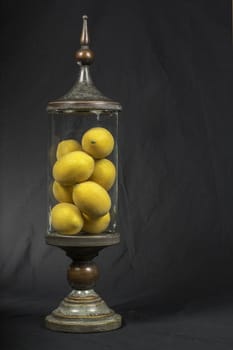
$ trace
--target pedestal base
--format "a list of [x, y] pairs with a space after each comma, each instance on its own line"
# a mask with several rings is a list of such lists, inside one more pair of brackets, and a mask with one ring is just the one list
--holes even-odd
[[80, 291], [74, 290], [62, 301], [58, 308], [54, 310], [51, 314], [46, 317], [45, 322], [46, 327], [51, 330], [65, 332], [82, 333], [101, 332], [113, 330], [121, 327], [122, 321], [121, 316], [108, 307], [95, 291], [91, 289], [92, 290], [84, 290]]

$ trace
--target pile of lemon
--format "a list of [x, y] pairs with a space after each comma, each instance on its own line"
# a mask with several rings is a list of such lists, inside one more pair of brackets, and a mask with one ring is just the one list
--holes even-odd
[[60, 142], [57, 147], [56, 154], [57, 159], [52, 170], [54, 180], [52, 188], [53, 194], [55, 198], [59, 203], [52, 208], [50, 217], [53, 228], [59, 233], [65, 235], [74, 235], [79, 233], [80, 231], [92, 234], [97, 234], [106, 230], [110, 223], [110, 217], [111, 199], [108, 192], [114, 184], [116, 176], [116, 170], [115, 166], [107, 157], [112, 153], [114, 146], [114, 139], [111, 133], [107, 129], [100, 127], [96, 127], [88, 130], [82, 136], [81, 145], [78, 141], [71, 139], [67, 139]]

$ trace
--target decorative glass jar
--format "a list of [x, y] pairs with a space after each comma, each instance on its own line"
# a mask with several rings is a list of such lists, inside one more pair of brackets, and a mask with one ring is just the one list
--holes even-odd
[[93, 289], [99, 273], [96, 265], [92, 260], [102, 248], [118, 243], [120, 238], [117, 228], [117, 206], [118, 188], [117, 184], [118, 152], [117, 136], [118, 124], [118, 114], [121, 109], [121, 105], [104, 96], [96, 89], [91, 78], [89, 68], [95, 56], [89, 47], [89, 38], [87, 26], [87, 16], [83, 16], [83, 27], [81, 37], [81, 47], [75, 56], [80, 68], [79, 77], [72, 89], [61, 98], [49, 103], [47, 109], [50, 121], [49, 164], [48, 187], [49, 194], [48, 205], [48, 231], [46, 237], [47, 243], [62, 248], [72, 260], [68, 273], [68, 280], [73, 290], [62, 302], [59, 307], [46, 317], [46, 326], [53, 330], [72, 332], [94, 332], [115, 329], [121, 327], [121, 316], [114, 313], [96, 293]]

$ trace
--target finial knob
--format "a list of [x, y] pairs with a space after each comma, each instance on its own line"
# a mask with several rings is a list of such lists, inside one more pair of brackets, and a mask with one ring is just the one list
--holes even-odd
[[75, 57], [76, 59], [78, 64], [83, 65], [89, 65], [93, 62], [94, 58], [94, 54], [92, 50], [89, 47], [89, 36], [87, 22], [88, 16], [84, 15], [83, 16], [83, 25], [81, 34], [80, 41], [81, 48], [77, 51], [76, 50]]

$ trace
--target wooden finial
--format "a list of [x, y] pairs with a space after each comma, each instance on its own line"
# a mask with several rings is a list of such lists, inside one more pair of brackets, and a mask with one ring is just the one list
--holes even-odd
[[80, 65], [89, 65], [93, 62], [94, 58], [94, 54], [92, 50], [89, 47], [89, 38], [87, 22], [88, 16], [85, 15], [81, 18], [83, 18], [83, 25], [81, 34], [80, 41], [81, 48], [75, 53], [75, 57], [77, 61]]

